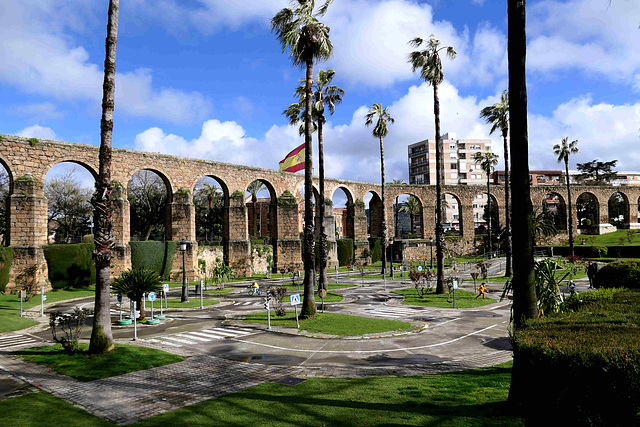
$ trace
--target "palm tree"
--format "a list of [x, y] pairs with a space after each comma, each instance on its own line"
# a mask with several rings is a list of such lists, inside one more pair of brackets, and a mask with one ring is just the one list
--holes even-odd
[[436, 242], [437, 276], [436, 293], [444, 294], [444, 249], [445, 239], [443, 226], [442, 211], [444, 173], [442, 140], [440, 133], [440, 108], [438, 90], [438, 86], [444, 78], [440, 56], [440, 51], [445, 49], [448, 56], [452, 59], [457, 55], [452, 46], [440, 47], [440, 41], [435, 39], [434, 35], [431, 35], [429, 41], [425, 41], [419, 37], [412, 40], [408, 43], [414, 47], [420, 47], [424, 41], [427, 48], [410, 53], [408, 60], [412, 67], [412, 71], [420, 70], [420, 77], [433, 87], [434, 96], [435, 135], [436, 141], [436, 222], [435, 226]]
[[413, 196], [410, 196], [407, 201], [402, 204], [399, 210], [401, 212], [405, 212], [410, 215], [411, 227], [411, 233], [414, 233], [414, 218], [416, 214], [420, 213], [421, 209], [420, 204], [417, 198]]
[[94, 208], [94, 233], [96, 273], [96, 279], [94, 317], [89, 349], [91, 354], [100, 354], [114, 350], [114, 341], [111, 329], [110, 298], [110, 267], [112, 255], [111, 250], [114, 245], [113, 229], [111, 216], [112, 208], [110, 200], [111, 187], [111, 141], [112, 137], [115, 84], [115, 68], [119, 6], [119, 0], [110, 0], [109, 4], [104, 72], [101, 129], [101, 141], [99, 153], [99, 173], [95, 184], [96, 190], [91, 201]]
[[486, 153], [478, 152], [474, 153], [474, 162], [480, 165], [480, 166], [487, 176], [487, 186], [488, 208], [488, 218], [486, 218], [488, 227], [488, 240], [489, 256], [491, 259], [492, 247], [492, 237], [491, 233], [492, 229], [492, 214], [491, 203], [490, 182], [490, 178], [493, 168], [498, 162], [498, 155], [492, 152], [487, 148]]
[[253, 180], [255, 181], [251, 182], [247, 188], [248, 191], [251, 195], [252, 204], [253, 224], [253, 237], [255, 238], [257, 235], [257, 219], [256, 212], [257, 200], [257, 196], [261, 191], [265, 189], [264, 183], [258, 180]]
[[[335, 112], [335, 106], [341, 102], [344, 95], [344, 90], [334, 85], [330, 85], [335, 74], [335, 70], [330, 69], [325, 70], [320, 70], [317, 79], [315, 80], [313, 93], [315, 101], [313, 105], [312, 116], [312, 132], [318, 131], [319, 184], [319, 193], [324, 195], [324, 165], [323, 142], [323, 126], [326, 122], [325, 111], [325, 106], [328, 108], [331, 115]], [[319, 223], [320, 231], [320, 275], [318, 283], [318, 289], [328, 289], [326, 272], [327, 256], [327, 238], [324, 221], [324, 216], [325, 204], [324, 197], [321, 196], [318, 207], [320, 214], [320, 219]], [[297, 125], [304, 110], [304, 85], [297, 87], [295, 93], [300, 102], [291, 104], [283, 113], [288, 117], [291, 125]], [[304, 123], [299, 128], [300, 135], [304, 134], [305, 128]]]
[[573, 226], [572, 203], [571, 193], [570, 189], [569, 168], [568, 163], [570, 154], [575, 154], [580, 151], [577, 147], [578, 139], [568, 143], [568, 136], [562, 139], [561, 144], [553, 145], [554, 153], [557, 157], [558, 162], [564, 161], [565, 165], [566, 179], [568, 202], [568, 227], [570, 251], [571, 255], [574, 255], [574, 241]]
[[505, 90], [501, 97], [501, 101], [491, 106], [487, 106], [481, 110], [480, 117], [485, 119], [487, 123], [492, 125], [490, 132], [492, 134], [499, 129], [502, 135], [504, 146], [505, 178], [505, 238], [504, 238], [506, 253], [506, 262], [505, 277], [512, 276], [512, 267], [511, 224], [510, 191], [509, 164], [508, 130], [509, 126], [509, 99], [508, 90]]
[[313, 11], [315, 6], [315, 0], [298, 0], [293, 2], [294, 8], [284, 8], [275, 15], [271, 22], [271, 30], [275, 32], [278, 40], [282, 47], [282, 52], [289, 48], [294, 66], [306, 66], [306, 71], [304, 120], [305, 126], [305, 199], [304, 258], [304, 299], [301, 310], [301, 317], [306, 318], [314, 316], [316, 312], [313, 284], [314, 264], [314, 241], [312, 172], [313, 166], [311, 131], [312, 115], [312, 88], [313, 66], [314, 60], [327, 60], [333, 54], [333, 48], [329, 36], [329, 27], [319, 22], [317, 18], [325, 14], [332, 0], [327, 0], [315, 15]]
[[[395, 198], [394, 205], [395, 203], [394, 210], [394, 231], [393, 238], [398, 237], [398, 202], [399, 196]], [[401, 179], [393, 179], [391, 183], [388, 184], [390, 185], [402, 185], [407, 184]]]
[[383, 278], [386, 273], [386, 266], [387, 228], [386, 223], [385, 184], [384, 159], [383, 138], [387, 136], [388, 132], [387, 123], [394, 123], [395, 121], [388, 112], [388, 107], [382, 108], [382, 104], [373, 104], [369, 111], [365, 117], [365, 125], [369, 126], [373, 124], [375, 118], [375, 124], [372, 132], [374, 137], [379, 138], [381, 161], [381, 180], [382, 186], [381, 193], [382, 213], [381, 230], [382, 234], [381, 238], [382, 252], [382, 272]]

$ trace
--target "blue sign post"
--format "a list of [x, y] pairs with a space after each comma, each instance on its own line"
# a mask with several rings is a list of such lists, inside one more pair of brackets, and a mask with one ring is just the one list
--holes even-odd
[[155, 319], [154, 318], [153, 313], [153, 302], [156, 298], [156, 294], [154, 292], [150, 292], [148, 295], [148, 298], [151, 303], [151, 320]]
[[298, 294], [293, 294], [295, 295], [291, 295], [291, 306], [292, 304], [295, 308], [296, 318], [297, 327], [299, 330], [299, 325], [298, 314], [297, 305], [301, 304], [300, 303], [300, 295]]

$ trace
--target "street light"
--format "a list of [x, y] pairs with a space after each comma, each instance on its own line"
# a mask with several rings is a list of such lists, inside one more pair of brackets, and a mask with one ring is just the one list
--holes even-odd
[[390, 238], [389, 242], [391, 249], [390, 265], [391, 269], [391, 279], [394, 279], [393, 260], [394, 254], [394, 247], [393, 249], [394, 239], [392, 238]]
[[180, 250], [182, 253], [182, 289], [181, 302], [189, 302], [188, 290], [188, 286], [186, 276], [185, 255], [187, 250], [188, 242], [183, 239], [180, 242]]
[[431, 237], [429, 238], [430, 246], [430, 269], [433, 269], [433, 237]]

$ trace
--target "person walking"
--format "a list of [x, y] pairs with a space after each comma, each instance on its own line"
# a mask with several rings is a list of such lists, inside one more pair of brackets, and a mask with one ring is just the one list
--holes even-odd
[[594, 280], [599, 268], [598, 267], [597, 263], [592, 262], [594, 261], [589, 261], [588, 264], [587, 269], [587, 273], [589, 281], [589, 289], [595, 289], [594, 284]]
[[485, 299], [485, 293], [487, 290], [487, 288], [484, 282], [478, 287], [478, 294], [476, 297], [477, 300], [479, 296], [482, 295], [483, 299]]

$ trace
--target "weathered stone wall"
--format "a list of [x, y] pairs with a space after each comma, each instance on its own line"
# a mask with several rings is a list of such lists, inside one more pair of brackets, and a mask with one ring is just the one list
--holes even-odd
[[[190, 280], [197, 277], [197, 244], [195, 240], [195, 214], [191, 194], [195, 185], [201, 177], [210, 176], [219, 182], [224, 194], [225, 206], [223, 229], [224, 235], [225, 258], [237, 274], [252, 274], [251, 249], [247, 228], [247, 212], [244, 202], [244, 194], [249, 184], [258, 178], [268, 189], [272, 200], [277, 200], [287, 191], [294, 195], [304, 182], [303, 175], [229, 164], [219, 162], [114, 148], [112, 166], [114, 214], [114, 232], [116, 243], [112, 272], [117, 274], [130, 266], [129, 231], [129, 206], [126, 196], [126, 187], [135, 172], [146, 169], [158, 173], [166, 184], [169, 196], [167, 212], [167, 238], [176, 241], [184, 239], [191, 243], [187, 253], [188, 273]], [[10, 177], [9, 243], [17, 252], [14, 270], [30, 263], [38, 263], [43, 260], [42, 245], [46, 243], [46, 215], [47, 203], [44, 197], [43, 184], [46, 173], [54, 165], [67, 161], [84, 166], [93, 176], [97, 175], [99, 146], [44, 140], [30, 140], [22, 137], [3, 135], [0, 141], [0, 161], [6, 168]], [[326, 179], [324, 198], [330, 200], [339, 187], [347, 194], [347, 233], [354, 238], [357, 259], [364, 260], [366, 254], [367, 226], [363, 201], [368, 192], [375, 194], [370, 204], [371, 236], [379, 236], [383, 213], [389, 230], [393, 230], [393, 199], [402, 194], [415, 195], [422, 207], [422, 234], [424, 238], [434, 236], [435, 190], [434, 186], [418, 185], [390, 186], [386, 188], [387, 205], [383, 211], [380, 201], [380, 185], [344, 180]], [[270, 208], [274, 240], [276, 268], [301, 268], [300, 221], [298, 215], [275, 203]], [[572, 186], [574, 230], [576, 230], [576, 207], [578, 197], [584, 193], [591, 193], [597, 201], [599, 224], [608, 223], [607, 202], [614, 193], [621, 192], [628, 203], [625, 212], [625, 227], [634, 228], [638, 227], [638, 200], [640, 196], [640, 187], [584, 186]], [[472, 205], [475, 195], [486, 192], [485, 186], [445, 186], [444, 192], [455, 197], [461, 207], [462, 235], [468, 241], [472, 241], [474, 230]], [[531, 188], [533, 206], [540, 206], [546, 193], [556, 193], [566, 202], [566, 186], [539, 186]], [[502, 186], [491, 186], [491, 193], [500, 208], [500, 224], [504, 222], [504, 192]], [[177, 255], [173, 267], [176, 272], [181, 270], [181, 255]], [[41, 279], [45, 285], [46, 272], [42, 272]], [[26, 183], [21, 177], [29, 177]], [[317, 190], [317, 178], [313, 180]]]

